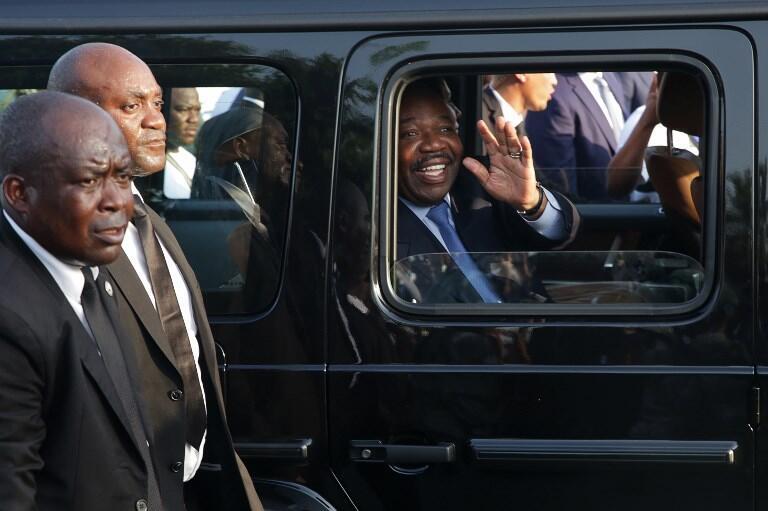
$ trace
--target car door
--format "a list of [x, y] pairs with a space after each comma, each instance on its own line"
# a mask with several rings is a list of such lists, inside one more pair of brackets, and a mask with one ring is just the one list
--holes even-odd
[[[671, 26], [598, 30], [498, 31], [389, 35], [367, 39], [350, 55], [344, 76], [331, 251], [328, 384], [329, 442], [333, 471], [358, 509], [696, 509], [752, 509], [754, 505], [754, 396], [752, 239], [753, 113], [753, 49], [748, 37], [726, 27]], [[612, 248], [513, 254], [536, 261], [537, 269], [550, 268], [545, 285], [587, 294], [584, 302], [465, 304], [405, 300], [396, 287], [400, 262], [394, 259], [398, 97], [406, 83], [422, 76], [477, 76], [502, 70], [646, 70], [687, 68], [705, 83], [707, 129], [701, 141], [706, 200], [699, 255], [693, 258], [695, 281], [693, 294], [666, 303], [655, 290], [641, 300], [634, 294], [646, 269], [679, 265], [688, 256], [646, 248], [629, 254]], [[643, 270], [620, 278], [630, 292], [597, 296], [584, 272], [585, 265], [598, 264], [603, 270], [616, 262]], [[605, 206], [604, 218], [626, 214], [616, 204]], [[431, 268], [446, 264], [439, 254], [428, 262]]]

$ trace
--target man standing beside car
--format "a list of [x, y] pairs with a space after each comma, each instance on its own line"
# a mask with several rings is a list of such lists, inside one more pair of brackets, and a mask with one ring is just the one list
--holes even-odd
[[142, 417], [140, 400], [128, 375], [134, 364], [128, 340], [119, 325], [113, 287], [102, 266], [116, 259], [133, 210], [131, 191], [132, 161], [124, 138], [114, 120], [93, 104], [75, 96], [54, 92], [41, 92], [17, 99], [0, 117], [0, 175], [2, 179], [2, 213], [0, 217], [0, 275], [4, 288], [0, 300], [0, 508], [17, 511], [45, 511], [115, 509], [164, 509], [148, 445], [150, 434]]
[[[139, 368], [135, 376], [142, 398], [146, 403], [151, 430], [150, 443], [161, 490], [168, 509], [209, 510], [262, 509], [247, 470], [235, 453], [226, 421], [214, 345], [198, 283], [173, 234], [161, 218], [145, 204], [134, 188], [136, 213], [128, 228], [119, 258], [107, 268], [117, 284], [121, 320], [133, 341]], [[124, 132], [138, 176], [160, 172], [165, 166], [166, 124], [161, 112], [162, 92], [148, 66], [136, 56], [123, 48], [105, 43], [88, 43], [72, 49], [59, 58], [50, 73], [48, 88], [76, 94], [96, 103], [112, 116]]]

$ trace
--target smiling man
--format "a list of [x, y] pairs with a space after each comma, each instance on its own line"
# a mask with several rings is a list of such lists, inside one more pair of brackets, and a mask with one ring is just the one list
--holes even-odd
[[112, 284], [97, 267], [117, 259], [133, 207], [131, 192], [131, 156], [118, 126], [106, 113], [88, 101], [62, 93], [43, 92], [17, 99], [0, 117], [0, 175], [2, 179], [2, 214], [0, 218], [0, 276], [5, 290], [0, 296], [0, 420], [0, 500], [4, 509], [52, 511], [74, 509], [137, 509], [151, 505], [161, 510], [158, 488], [148, 450], [147, 433], [138, 410], [138, 400], [128, 376], [133, 360], [124, 352], [127, 342], [118, 324]]
[[464, 254], [470, 252], [494, 252], [543, 250], [564, 246], [572, 240], [578, 228], [578, 214], [572, 204], [562, 196], [546, 190], [538, 183], [531, 156], [531, 146], [526, 137], [518, 139], [513, 125], [500, 116], [496, 122], [496, 137], [482, 120], [476, 124], [484, 142], [489, 158], [485, 163], [464, 156], [462, 143], [458, 133], [457, 109], [450, 101], [449, 89], [441, 79], [422, 79], [408, 86], [403, 95], [399, 111], [398, 184], [399, 196], [397, 242], [397, 259], [428, 253], [450, 253], [461, 272], [470, 284], [469, 292], [452, 298], [459, 301], [480, 301], [491, 303], [505, 300], [488, 276], [489, 270], [473, 258]]

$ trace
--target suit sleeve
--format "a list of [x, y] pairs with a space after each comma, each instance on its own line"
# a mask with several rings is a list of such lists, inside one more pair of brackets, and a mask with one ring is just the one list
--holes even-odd
[[43, 392], [45, 377], [39, 343], [27, 325], [12, 313], [0, 310], [0, 501], [5, 509], [23, 511], [36, 509], [36, 475], [43, 467], [40, 450], [46, 431], [42, 415]]
[[553, 189], [566, 193], [578, 193], [575, 169], [576, 165], [575, 134], [575, 122], [572, 111], [563, 99], [556, 94], [549, 103], [547, 109], [541, 112], [529, 112], [525, 121], [525, 128], [532, 145], [534, 160], [537, 172], [543, 184]]
[[562, 194], [549, 190], [555, 197], [559, 205], [559, 210], [563, 223], [563, 235], [555, 239], [547, 238], [538, 232], [516, 212], [512, 206], [496, 201], [494, 208], [510, 243], [510, 250], [558, 250], [568, 245], [575, 239], [580, 227], [580, 216], [576, 207]]

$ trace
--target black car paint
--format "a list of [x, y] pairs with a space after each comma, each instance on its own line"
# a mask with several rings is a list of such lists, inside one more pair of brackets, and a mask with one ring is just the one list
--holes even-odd
[[[755, 415], [755, 387], [764, 387], [768, 354], [762, 309], [765, 293], [768, 134], [761, 133], [761, 120], [768, 117], [768, 105], [759, 89], [768, 79], [757, 57], [768, 52], [768, 11], [754, 2], [719, 8], [719, 3], [703, 3], [685, 12], [682, 6], [612, 5], [589, 8], [562, 2], [543, 12], [530, 5], [512, 9], [488, 2], [465, 11], [465, 3], [432, 6], [441, 12], [431, 17], [402, 2], [388, 11], [344, 5], [316, 17], [310, 4], [296, 5], [295, 12], [243, 3], [232, 14], [199, 2], [153, 2], [157, 15], [135, 17], [126, 7], [92, 5], [70, 10], [53, 3], [31, 14], [31, 5], [7, 8], [0, 45], [4, 87], [31, 87], [29, 73], [17, 78], [13, 69], [26, 68], [43, 87], [49, 66], [66, 49], [89, 40], [105, 40], [126, 46], [152, 64], [193, 63], [260, 63], [281, 69], [295, 84], [300, 101], [295, 161], [303, 161], [302, 178], [293, 195], [285, 265], [280, 293], [274, 307], [260, 315], [211, 318], [216, 339], [226, 354], [225, 376], [230, 429], [262, 491], [269, 494], [269, 479], [298, 482], [319, 493], [338, 509], [558, 509], [566, 505], [578, 509], [754, 509], [768, 498], [758, 481], [768, 462], [767, 441]], [[380, 175], [386, 155], [379, 145], [389, 76], [410, 62], [439, 59], [450, 69], [459, 34], [471, 43], [466, 56], [515, 58], [515, 52], [490, 43], [516, 38], [525, 44], [528, 35], [549, 45], [543, 52], [561, 62], [598, 52], [614, 60], [622, 52], [661, 55], [667, 48], [711, 64], [719, 85], [722, 146], [717, 152], [719, 175], [707, 183], [716, 213], [707, 226], [715, 280], [705, 304], [678, 314], [612, 316], [538, 313], [441, 318], [402, 309], [382, 292], [378, 264], [382, 249]], [[473, 439], [574, 440], [607, 440], [732, 441], [738, 444], [735, 463], [604, 462], [596, 456], [570, 460], [478, 461]], [[427, 465], [360, 463], [350, 460], [350, 440], [376, 440], [399, 445], [455, 443], [456, 462]], [[365, 192], [374, 231], [355, 234], [372, 242], [370, 257], [345, 261], [343, 249], [359, 241], [338, 230], [336, 184], [347, 179]], [[532, 349], [525, 355], [494, 351], [500, 337], [523, 340]], [[347, 298], [361, 281], [369, 285], [366, 312], [354, 307]], [[728, 31], [738, 44], [697, 35]], [[668, 41], [653, 38], [653, 31], [666, 32]]]

